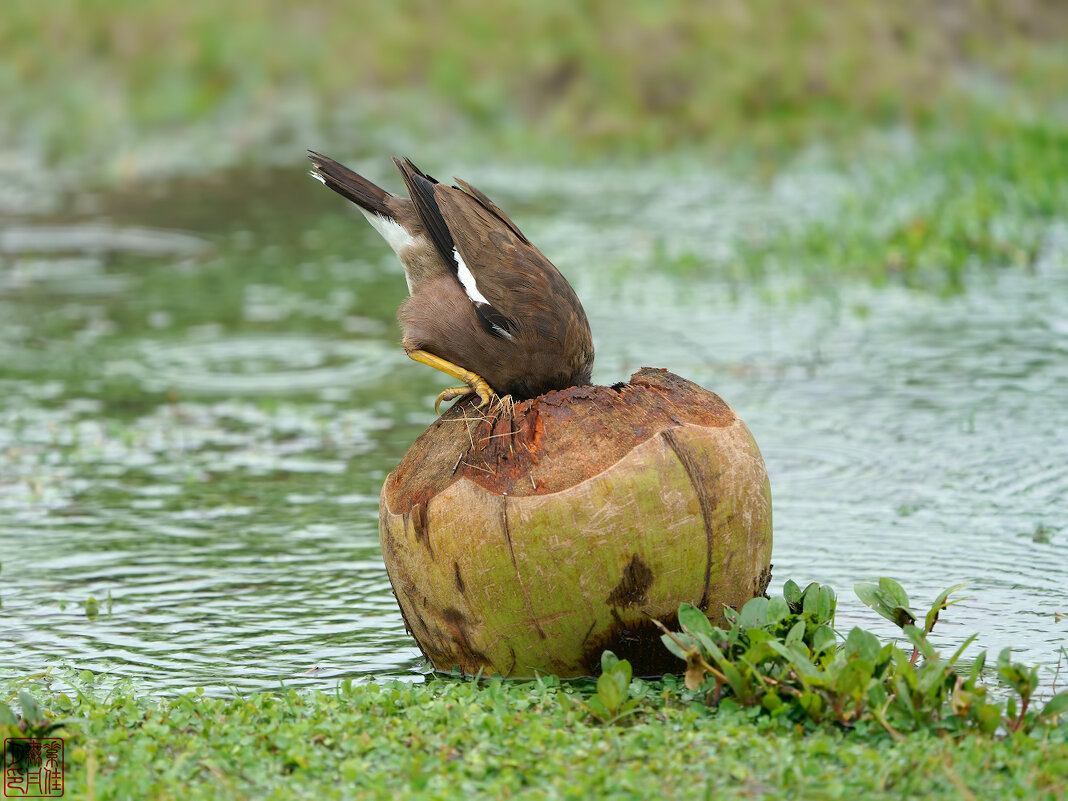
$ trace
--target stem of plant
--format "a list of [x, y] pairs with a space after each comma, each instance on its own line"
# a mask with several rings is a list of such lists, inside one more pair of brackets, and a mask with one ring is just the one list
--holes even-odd
[[1021, 697], [1021, 708], [1018, 717], [1011, 727], [1014, 732], [1019, 731], [1022, 726], [1024, 721], [1024, 717], [1029, 705], [1030, 696], [1026, 695]]

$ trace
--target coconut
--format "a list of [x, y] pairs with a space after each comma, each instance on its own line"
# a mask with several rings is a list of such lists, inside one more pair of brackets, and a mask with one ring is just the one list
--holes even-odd
[[770, 487], [763, 460], [750, 430], [721, 397], [667, 371], [644, 368], [621, 385], [573, 387], [487, 412], [462, 401], [440, 417], [418, 439], [386, 480], [380, 496], [380, 535], [384, 561], [407, 628], [436, 670], [519, 678], [544, 673], [570, 677], [596, 674], [605, 648], [630, 661], [636, 675], [652, 676], [680, 670], [681, 662], [663, 647], [655, 620], [676, 629], [678, 605], [690, 602], [719, 624], [725, 607], [737, 608], [766, 590], [771, 574], [772, 525]]

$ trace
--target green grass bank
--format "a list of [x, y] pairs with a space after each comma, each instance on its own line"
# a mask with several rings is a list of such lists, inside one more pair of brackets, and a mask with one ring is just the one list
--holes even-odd
[[601, 726], [564, 699], [582, 691], [550, 680], [534, 684], [484, 683], [433, 680], [427, 684], [341, 685], [335, 693], [287, 691], [228, 699], [194, 695], [156, 700], [125, 692], [51, 697], [52, 712], [76, 720], [67, 747], [67, 797], [99, 799], [166, 799], [521, 798], [573, 798], [958, 799], [1064, 799], [1068, 767], [1068, 725], [998, 739], [972, 736], [959, 741], [920, 731], [897, 742], [876, 726], [844, 731], [829, 727], [809, 728], [757, 716], [756, 711], [726, 705], [714, 714], [705, 705], [684, 701], [674, 682], [641, 683], [642, 711], [627, 726]]

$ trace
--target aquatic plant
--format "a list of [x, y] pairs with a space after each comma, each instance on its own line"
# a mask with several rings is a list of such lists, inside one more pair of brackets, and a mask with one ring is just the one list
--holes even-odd
[[786, 581], [782, 597], [752, 599], [739, 610], [727, 610], [728, 628], [715, 627], [700, 610], [684, 604], [677, 613], [681, 632], [664, 631], [663, 642], [670, 651], [685, 661], [685, 686], [706, 703], [759, 707], [770, 715], [816, 724], [830, 722], [851, 728], [872, 720], [898, 739], [903, 730], [931, 729], [959, 736], [967, 732], [1028, 731], [1068, 711], [1068, 690], [1052, 696], [1038, 711], [1031, 707], [1039, 686], [1038, 668], [1013, 664], [1009, 647], [1001, 651], [996, 662], [997, 677], [1010, 692], [1006, 699], [992, 692], [982, 680], [987, 659], [984, 651], [967, 668], [961, 663], [962, 654], [978, 635], [972, 635], [948, 658], [941, 657], [928, 638], [942, 611], [956, 602], [947, 599], [964, 585], [957, 585], [940, 593], [924, 616], [922, 629], [901, 584], [884, 576], [877, 584], [859, 583], [854, 589], [863, 602], [901, 628], [912, 652], [856, 626], [843, 637], [834, 627], [837, 594], [829, 587], [813, 583], [802, 590], [794, 581]]

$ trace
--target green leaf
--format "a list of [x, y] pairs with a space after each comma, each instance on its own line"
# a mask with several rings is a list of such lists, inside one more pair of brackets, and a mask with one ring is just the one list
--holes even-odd
[[1004, 648], [999, 654], [997, 662], [997, 672], [1002, 681], [1011, 686], [1013, 690], [1023, 698], [1029, 698], [1037, 687], [1038, 680], [1037, 668], [1030, 670], [1024, 666], [1011, 664], [1011, 648]]
[[17, 718], [13, 712], [7, 704], [0, 702], [0, 726], [6, 725], [15, 726], [17, 725]]
[[999, 653], [996, 664], [998, 668], [1008, 667], [1011, 663], [1011, 647], [1004, 647]]
[[762, 707], [771, 713], [773, 713], [784, 705], [783, 701], [774, 690], [769, 691], [762, 697], [761, 702]]
[[602, 673], [597, 682], [597, 696], [610, 715], [614, 715], [615, 711], [619, 709], [625, 699], [625, 696], [615, 673]]
[[811, 583], [806, 588], [803, 595], [802, 606], [803, 613], [814, 616], [818, 615], [820, 586], [816, 583]]
[[[630, 686], [630, 666], [624, 661], [615, 666], [611, 671], [601, 674], [597, 681], [597, 696], [612, 717], [627, 698], [627, 690]], [[626, 671], [621, 667], [627, 664]]]
[[854, 627], [847, 637], [845, 645], [846, 654], [857, 654], [862, 658], [873, 663], [877, 663], [881, 647], [878, 638], [874, 635], [858, 627]]
[[602, 652], [601, 665], [602, 674], [609, 672], [619, 663], [619, 660], [613, 652], [609, 650], [605, 650]]
[[820, 678], [820, 672], [812, 663], [808, 656], [798, 648], [787, 646], [775, 641], [769, 641], [768, 646], [786, 659], [802, 679], [803, 683], [807, 684], [807, 680]]
[[876, 683], [870, 685], [867, 694], [868, 701], [871, 706], [877, 708], [881, 707], [887, 702], [887, 695], [886, 688], [881, 684]]
[[959, 583], [945, 590], [938, 595], [927, 614], [925, 620], [925, 632], [929, 634], [938, 619], [940, 612], [951, 604], [946, 603], [949, 595], [965, 587], [966, 583]]
[[788, 603], [783, 597], [774, 597], [769, 600], [766, 614], [768, 623], [777, 623], [790, 615], [790, 609]]
[[[909, 684], [902, 674], [898, 674], [894, 679], [895, 691], [895, 701], [908, 715], [910, 719], [916, 720], [916, 709], [912, 699]], [[913, 681], [915, 680], [914, 674], [912, 675]]]
[[733, 693], [740, 701], [745, 702], [749, 700], [751, 694], [748, 683], [736, 666], [730, 662], [724, 661], [718, 666], [724, 674]]
[[878, 586], [867, 583], [857, 583], [854, 587], [856, 593], [864, 603], [884, 617], [901, 626], [915, 623], [916, 618], [914, 613], [908, 608], [907, 597], [904, 591], [896, 581], [884, 577], [879, 580]]
[[812, 636], [812, 650], [814, 654], [819, 654], [834, 646], [836, 642], [836, 636], [833, 630], [829, 626], [821, 625], [814, 632]]
[[897, 669], [896, 676], [897, 680], [903, 682], [907, 690], [916, 689], [918, 681], [915, 666], [911, 664], [908, 657], [899, 649], [895, 648], [893, 654], [893, 658]]
[[679, 640], [685, 643], [686, 639], [692, 639], [684, 634], [677, 634], [673, 635], [663, 634], [661, 637], [661, 641], [670, 652], [679, 658], [685, 660], [688, 658], [687, 650], [679, 645], [675, 640]]
[[594, 696], [589, 699], [587, 706], [594, 715], [602, 720], [606, 721], [612, 717], [611, 713], [605, 708], [605, 706], [598, 696]]
[[894, 606], [887, 617], [900, 627], [908, 625], [914, 624], [916, 620], [914, 613], [906, 607], [898, 606]]
[[802, 642], [806, 629], [806, 624], [804, 620], [798, 620], [791, 628], [784, 639], [784, 644], [789, 647]]
[[36, 700], [28, 691], [20, 690], [18, 696], [22, 711], [22, 717], [30, 724], [36, 725], [44, 721], [44, 717]]
[[1068, 712], [1068, 691], [1063, 691], [1053, 697], [1047, 702], [1039, 713], [1039, 717], [1046, 719], [1055, 717]]
[[978, 637], [978, 633], [974, 633], [963, 642], [954, 653], [950, 660], [949, 660], [951, 664], [955, 664], [970, 644]]
[[925, 659], [930, 659], [936, 656], [935, 650], [926, 639], [923, 633], [915, 626], [910, 624], [903, 627], [903, 632], [912, 645], [922, 654]]
[[628, 660], [624, 659], [618, 661], [613, 670], [614, 674], [619, 676], [625, 691], [629, 689], [632, 678], [632, 666]]
[[692, 605], [684, 603], [680, 606], [678, 614], [678, 620], [681, 627], [687, 632], [691, 634], [702, 634], [711, 635], [713, 627], [706, 615], [698, 608]]
[[854, 584], [854, 590], [856, 594], [864, 604], [875, 610], [878, 602], [879, 590], [878, 586], [871, 583], [862, 582]]
[[1001, 716], [999, 707], [991, 704], [984, 704], [976, 710], [976, 717], [979, 722], [980, 727], [985, 734], [990, 735], [996, 731], [1001, 722]]
[[834, 616], [836, 605], [836, 599], [834, 591], [831, 587], [823, 586], [819, 591], [817, 610], [818, 619], [822, 622], [831, 622]]
[[806, 691], [800, 696], [799, 701], [800, 705], [812, 720], [818, 721], [823, 707], [823, 702], [820, 696], [810, 691]]
[[965, 684], [966, 688], [970, 689], [974, 688], [980, 678], [985, 665], [987, 655], [986, 651], [982, 651], [975, 660], [969, 673], [969, 678]]
[[771, 641], [778, 642], [778, 640], [769, 636], [765, 630], [755, 629], [750, 632], [755, 635], [763, 635], [765, 639], [752, 642], [749, 649], [739, 658], [744, 660], [752, 664], [761, 666], [761, 671], [764, 671], [763, 665], [770, 660], [773, 660], [775, 655], [769, 644]]
[[84, 606], [85, 614], [88, 620], [92, 621], [95, 620], [99, 612], [99, 602], [91, 594], [85, 602]]
[[901, 585], [893, 579], [888, 577], [880, 577], [879, 582], [879, 589], [888, 594], [893, 600], [895, 604], [903, 608], [907, 609], [909, 604], [908, 597]]
[[739, 627], [743, 629], [757, 628], [763, 626], [767, 621], [767, 617], [768, 599], [763, 597], [754, 597], [745, 604], [741, 610], [738, 622]]
[[784, 585], [783, 590], [783, 598], [791, 605], [797, 604], [801, 600], [802, 594], [800, 587], [792, 580], [787, 580]]
[[758, 645], [774, 639], [774, 635], [765, 629], [761, 628], [755, 628], [747, 630], [746, 635], [749, 640], [750, 646]]
[[948, 663], [944, 663], [935, 656], [931, 661], [925, 661], [918, 672], [917, 688], [933, 709], [941, 703], [942, 691], [948, 680], [950, 688], [955, 679], [955, 675]]
[[707, 653], [711, 652], [713, 649], [717, 649], [717, 647], [713, 640], [710, 636], [703, 634], [698, 634], [696, 637], [697, 642], [703, 650]]

